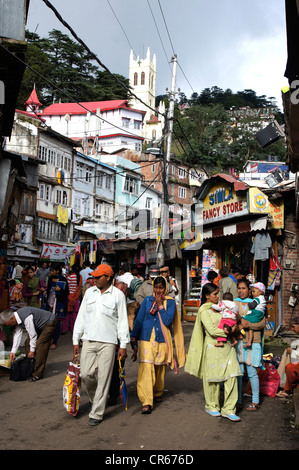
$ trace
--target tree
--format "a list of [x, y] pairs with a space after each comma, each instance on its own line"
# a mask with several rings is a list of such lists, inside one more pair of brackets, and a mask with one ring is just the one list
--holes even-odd
[[[72, 101], [100, 101], [118, 99], [128, 99], [129, 91], [119, 83], [114, 76], [106, 71], [101, 71], [98, 65], [82, 45], [74, 41], [68, 36], [57, 30], [53, 29], [49, 34], [48, 38], [41, 38], [36, 34], [27, 31], [26, 36], [28, 43], [26, 61], [32, 68], [38, 72], [37, 74], [27, 69], [22, 83], [18, 107], [24, 108], [24, 103], [28, 98], [35, 83], [38, 95], [42, 104], [46, 106], [56, 101], [67, 102]], [[115, 75], [129, 90], [129, 80], [121, 75]]]

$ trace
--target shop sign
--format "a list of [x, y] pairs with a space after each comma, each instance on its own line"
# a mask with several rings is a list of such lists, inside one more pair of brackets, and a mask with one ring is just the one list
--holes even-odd
[[203, 223], [211, 223], [228, 219], [237, 217], [248, 214], [247, 199], [246, 195], [244, 196], [237, 196], [232, 187], [224, 183], [220, 183], [217, 185], [213, 186], [206, 197], [203, 202]]
[[68, 246], [64, 245], [64, 246], [56, 244], [45, 243], [44, 242], [41, 256], [41, 260], [49, 261], [54, 262], [65, 262], [67, 257], [74, 255], [75, 251], [75, 246]]
[[249, 205], [250, 213], [271, 214], [271, 228], [274, 229], [284, 228], [284, 203], [283, 198], [276, 199], [275, 201], [269, 201], [268, 196], [261, 191], [257, 188], [250, 188], [248, 193], [249, 201]]
[[182, 251], [197, 250], [201, 249], [203, 244], [203, 243], [202, 233], [196, 228], [192, 229], [194, 230], [188, 229], [184, 231], [183, 231], [181, 235], [181, 239], [179, 241], [179, 246]]
[[267, 195], [266, 195], [261, 191], [257, 188], [250, 188], [248, 193], [249, 197], [249, 207], [250, 213], [265, 213], [265, 214], [270, 212], [269, 201]]
[[284, 202], [282, 198], [274, 201], [269, 201], [270, 211], [271, 217], [272, 215], [271, 224], [271, 228], [273, 229], [277, 229], [284, 228]]

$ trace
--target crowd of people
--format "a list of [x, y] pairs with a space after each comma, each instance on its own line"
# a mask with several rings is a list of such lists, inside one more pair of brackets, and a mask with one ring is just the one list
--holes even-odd
[[[258, 370], [263, 368], [263, 331], [266, 325], [267, 309], [265, 297], [265, 286], [260, 282], [251, 282], [241, 272], [224, 267], [217, 272], [208, 272], [208, 282], [202, 287], [201, 300], [187, 355], [185, 350], [184, 335], [178, 308], [179, 285], [170, 274], [169, 266], [150, 266], [148, 279], [143, 278], [136, 267], [123, 264], [117, 276], [107, 263], [94, 267], [87, 261], [83, 268], [74, 263], [67, 275], [60, 264], [42, 264], [37, 270], [34, 266], [21, 267], [17, 263], [12, 274], [12, 279], [22, 283], [22, 299], [27, 305], [14, 311], [10, 309], [0, 314], [0, 325], [15, 328], [10, 356], [13, 362], [20, 343], [23, 329], [27, 329], [28, 337], [25, 346], [27, 357], [36, 357], [35, 369], [30, 381], [35, 382], [43, 377], [49, 350], [56, 349], [60, 335], [70, 330], [72, 335], [74, 361], [80, 356], [81, 375], [86, 387], [90, 403], [89, 424], [94, 427], [102, 421], [107, 403], [115, 405], [119, 391], [118, 365], [123, 365], [127, 357], [127, 345], [131, 344], [133, 361], [139, 360], [137, 383], [137, 394], [140, 401], [142, 414], [151, 414], [155, 404], [163, 400], [166, 370], [167, 366], [176, 371], [183, 367], [186, 372], [202, 379], [206, 413], [214, 417], [221, 416], [232, 421], [241, 421], [237, 413], [242, 407], [242, 391], [243, 377], [246, 371], [252, 390], [252, 399], [247, 411], [256, 411], [260, 405], [259, 381]], [[276, 396], [282, 397], [288, 396], [294, 387], [299, 385], [299, 340], [295, 340], [288, 352], [290, 359], [285, 368], [286, 380], [284, 387]], [[299, 317], [293, 319], [292, 330], [299, 334]], [[11, 303], [18, 297], [11, 287]], [[224, 399], [221, 405], [220, 392], [222, 385], [224, 389]]]

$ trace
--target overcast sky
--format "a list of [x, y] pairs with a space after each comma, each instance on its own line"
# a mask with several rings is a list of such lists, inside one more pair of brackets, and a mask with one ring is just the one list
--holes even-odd
[[[235, 92], [249, 88], [254, 90], [259, 95], [274, 96], [281, 108], [281, 87], [288, 83], [284, 75], [287, 57], [285, 11], [285, 0], [115, 0], [49, 0], [66, 22], [75, 30], [77, 34], [112, 72], [128, 77], [129, 71], [129, 55], [132, 46], [135, 55], [145, 58], [147, 47], [151, 48], [151, 57], [156, 52], [157, 60], [157, 76], [156, 95], [164, 94], [166, 89], [171, 87], [171, 59], [175, 51], [178, 57], [177, 86], [189, 98], [193, 92], [200, 93], [203, 89], [218, 86], [224, 90], [228, 88]], [[42, 37], [46, 37], [53, 27], [74, 38], [42, 0], [31, 0], [27, 25], [29, 31], [36, 31]]]

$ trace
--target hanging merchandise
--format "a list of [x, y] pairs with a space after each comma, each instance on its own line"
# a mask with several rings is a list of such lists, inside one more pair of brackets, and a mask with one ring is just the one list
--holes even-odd
[[270, 291], [276, 289], [274, 288], [280, 285], [281, 271], [281, 266], [275, 254], [276, 253], [272, 253], [270, 257], [269, 270], [268, 280], [267, 287]]
[[253, 242], [251, 249], [251, 253], [255, 254], [254, 255], [255, 261], [264, 261], [269, 259], [269, 251], [272, 246], [272, 241], [270, 236], [268, 232], [264, 231], [260, 231], [262, 232], [257, 233]]

